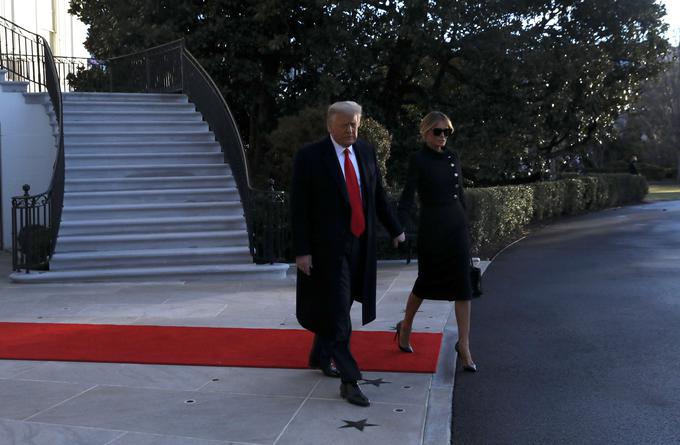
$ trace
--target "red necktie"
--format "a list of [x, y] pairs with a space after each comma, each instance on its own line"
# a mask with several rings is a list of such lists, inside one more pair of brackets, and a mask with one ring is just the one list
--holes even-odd
[[365, 229], [365, 222], [360, 191], [359, 186], [354, 167], [350, 159], [350, 153], [348, 148], [345, 148], [344, 153], [345, 157], [344, 162], [344, 168], [346, 184], [351, 210], [351, 231], [356, 237], [360, 237], [363, 233]]

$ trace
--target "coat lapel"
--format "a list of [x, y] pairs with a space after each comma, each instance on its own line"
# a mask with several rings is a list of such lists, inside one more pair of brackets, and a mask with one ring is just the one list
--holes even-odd
[[353, 145], [355, 155], [359, 168], [361, 187], [362, 201], [364, 209], [365, 211], [366, 207], [366, 203], [368, 201], [364, 198], [370, 193], [368, 182], [366, 178], [366, 165], [365, 154], [358, 141]]

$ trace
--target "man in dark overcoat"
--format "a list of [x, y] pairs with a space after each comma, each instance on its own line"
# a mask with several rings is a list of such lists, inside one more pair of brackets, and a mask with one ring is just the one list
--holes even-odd
[[310, 355], [309, 366], [321, 368], [325, 375], [341, 378], [340, 394], [351, 403], [362, 406], [371, 404], [356, 384], [362, 375], [350, 349], [351, 322], [350, 311], [353, 301], [362, 302], [362, 323], [366, 324], [376, 319], [376, 258], [375, 221], [377, 217], [392, 237], [395, 246], [404, 240], [404, 233], [386, 198], [374, 148], [366, 142], [357, 138], [361, 119], [361, 108], [356, 102], [337, 102], [329, 107], [327, 115], [328, 136], [317, 142], [303, 147], [295, 154], [291, 198], [293, 245], [297, 269], [297, 298], [296, 315], [301, 325], [316, 334]]

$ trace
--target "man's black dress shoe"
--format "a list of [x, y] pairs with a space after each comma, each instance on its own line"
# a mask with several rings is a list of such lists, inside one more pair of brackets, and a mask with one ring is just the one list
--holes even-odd
[[366, 407], [370, 405], [370, 401], [362, 392], [357, 384], [358, 383], [341, 383], [340, 388], [340, 393], [342, 398], [346, 399], [349, 403], [354, 404], [360, 406]]

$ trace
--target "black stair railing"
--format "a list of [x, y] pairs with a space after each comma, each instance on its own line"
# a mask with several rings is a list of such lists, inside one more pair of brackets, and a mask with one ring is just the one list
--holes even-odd
[[12, 81], [24, 81], [29, 83], [28, 88], [29, 92], [43, 91], [45, 84], [44, 53], [44, 45], [39, 36], [5, 19], [0, 16], [0, 66], [8, 71], [7, 78]]
[[12, 246], [13, 270], [27, 272], [34, 270], [47, 269], [55, 246], [62, 213], [64, 189], [64, 156], [63, 141], [62, 100], [59, 77], [53, 54], [46, 40], [42, 37], [30, 32], [7, 20], [0, 17], [0, 67], [8, 71], [9, 80], [28, 82], [28, 92], [47, 92], [58, 123], [57, 146], [57, 153], [51, 181], [47, 191], [31, 196], [29, 184], [24, 186], [24, 195], [12, 197]]
[[241, 197], [248, 231], [250, 251], [255, 263], [269, 263], [285, 261], [289, 252], [288, 197], [284, 191], [256, 189], [251, 183], [246, 153], [234, 118], [220, 90], [206, 71], [186, 47], [182, 39], [139, 52], [109, 59], [100, 63], [103, 76], [99, 83], [108, 84], [108, 90], [117, 92], [184, 93], [201, 113], [213, 132], [223, 151], [225, 163], [229, 164]]

